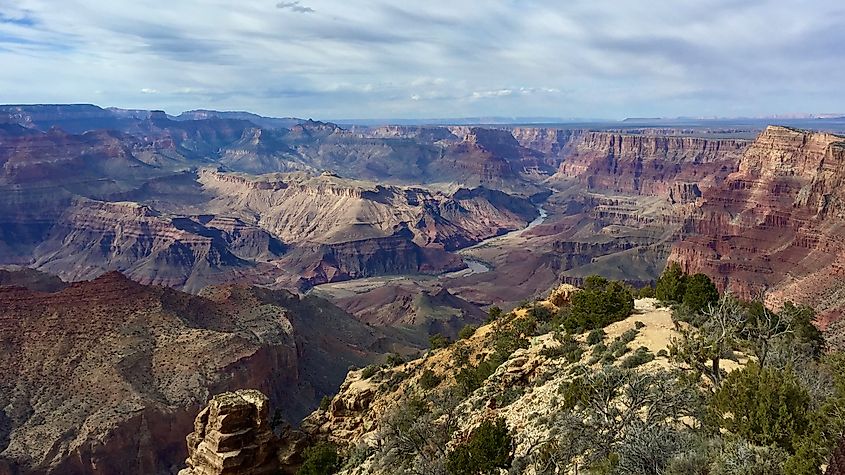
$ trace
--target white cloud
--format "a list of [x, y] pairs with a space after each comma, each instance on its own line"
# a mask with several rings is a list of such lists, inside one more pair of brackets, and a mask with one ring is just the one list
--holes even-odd
[[15, 19], [0, 23], [0, 65], [15, 65], [0, 72], [0, 89], [8, 102], [72, 102], [101, 101], [104, 106], [164, 108], [173, 113], [195, 108], [248, 109], [267, 114], [318, 117], [429, 117], [490, 115], [598, 116], [763, 114], [801, 110], [845, 110], [840, 78], [845, 76], [845, 4], [837, 0], [626, 0], [533, 0], [492, 2], [480, 0], [431, 0], [402, 5], [392, 0], [239, 1], [236, 8], [225, 0], [171, 0], [164, 5], [155, 0], [62, 0], [0, 0], [0, 18]]

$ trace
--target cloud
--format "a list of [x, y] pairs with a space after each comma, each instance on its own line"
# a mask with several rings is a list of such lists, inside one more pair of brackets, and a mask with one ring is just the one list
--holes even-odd
[[315, 13], [315, 9], [302, 5], [300, 1], [290, 1], [288, 2], [281, 2], [277, 3], [276, 7], [280, 9], [287, 9], [297, 13]]
[[598, 117], [705, 115], [756, 115], [805, 111], [845, 111], [840, 79], [845, 76], [845, 4], [839, 0], [570, 0], [562, 2], [555, 0], [429, 0], [422, 2], [324, 0], [282, 1], [276, 5], [282, 11], [316, 15], [267, 14], [267, 0], [239, 0], [236, 10], [228, 0], [169, 0], [167, 9], [155, 8], [156, 0], [0, 0], [0, 64], [13, 66], [0, 73], [0, 87], [7, 102], [100, 102], [104, 105], [165, 109], [174, 113], [195, 108], [246, 109], [269, 115], [324, 118], [351, 117], [579, 116]]

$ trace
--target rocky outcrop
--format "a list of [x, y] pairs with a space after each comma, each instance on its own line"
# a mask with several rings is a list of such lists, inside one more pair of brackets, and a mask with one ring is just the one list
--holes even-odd
[[708, 273], [722, 289], [730, 289], [746, 297], [765, 292], [773, 306], [788, 300], [810, 304], [826, 314], [827, 319], [838, 318], [843, 308], [841, 294], [845, 289], [841, 284], [845, 269], [845, 233], [842, 229], [845, 218], [845, 193], [842, 186], [845, 175], [845, 137], [770, 126], [744, 154], [735, 172], [720, 186], [704, 191], [702, 201], [692, 208], [683, 229], [684, 239], [674, 247], [671, 259], [681, 263], [687, 271]]
[[0, 464], [16, 468], [12, 473], [72, 474], [131, 473], [158, 474], [175, 473], [186, 458], [184, 436], [191, 431], [191, 422], [210, 395], [246, 387], [262, 391], [278, 411], [278, 418], [296, 422], [313, 409], [322, 396], [337, 389], [350, 365], [364, 366], [380, 355], [370, 348], [390, 345], [391, 340], [320, 298], [300, 298], [287, 292], [239, 286], [209, 287], [198, 297], [162, 287], [142, 286], [114, 272], [91, 282], [77, 283], [51, 295], [13, 287], [0, 287], [0, 365], [7, 369], [0, 374]]
[[186, 461], [188, 468], [180, 471], [178, 475], [267, 475], [279, 473], [279, 461], [277, 457], [278, 441], [270, 425], [269, 416], [269, 399], [259, 391], [251, 390], [239, 390], [214, 396], [207, 406], [197, 416], [194, 423], [194, 432], [187, 436], [188, 456]]

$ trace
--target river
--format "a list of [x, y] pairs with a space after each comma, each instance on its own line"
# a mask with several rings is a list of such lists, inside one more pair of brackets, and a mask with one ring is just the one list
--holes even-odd
[[470, 257], [468, 252], [477, 249], [489, 246], [499, 242], [514, 238], [519, 237], [524, 233], [543, 223], [548, 217], [548, 213], [542, 206], [538, 206], [538, 210], [540, 214], [536, 219], [529, 223], [526, 227], [484, 240], [472, 246], [464, 248], [458, 251], [457, 254], [461, 255], [464, 262], [468, 267], [459, 271], [441, 274], [441, 278], [458, 278], [485, 273], [491, 271], [491, 267], [486, 263]]

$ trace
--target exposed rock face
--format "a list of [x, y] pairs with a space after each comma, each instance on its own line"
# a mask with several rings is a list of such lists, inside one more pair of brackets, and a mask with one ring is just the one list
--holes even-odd
[[234, 219], [217, 218], [205, 219], [177, 218], [165, 216], [150, 207], [130, 202], [103, 202], [79, 199], [59, 217], [44, 240], [33, 252], [33, 266], [71, 280], [91, 279], [109, 270], [119, 270], [140, 283], [156, 284], [196, 291], [212, 283], [232, 280], [236, 277], [250, 271], [254, 264], [246, 259], [270, 260], [283, 254], [285, 245], [265, 231]]
[[724, 139], [707, 139], [692, 137], [628, 135], [602, 132], [582, 132], [574, 135], [564, 151], [566, 157], [561, 163], [559, 173], [561, 177], [575, 178], [589, 189], [667, 197], [679, 183], [696, 184], [702, 189], [721, 183], [728, 174], [735, 171], [738, 160], [750, 143], [744, 140]]
[[673, 249], [672, 259], [679, 262], [690, 272], [703, 272], [713, 277], [719, 286], [747, 297], [765, 290], [773, 306], [788, 300], [813, 305], [830, 319], [840, 315], [843, 305], [841, 281], [845, 271], [845, 232], [842, 227], [845, 216], [843, 184], [845, 177], [845, 138], [830, 134], [806, 132], [780, 127], [769, 127], [744, 154], [736, 171], [720, 186], [703, 192], [703, 201], [690, 210], [690, 216], [684, 227], [685, 239]]
[[256, 224], [289, 243], [316, 243], [332, 244], [387, 237], [406, 227], [412, 231], [414, 242], [423, 247], [431, 246], [451, 250], [471, 244], [507, 231], [521, 228], [536, 216], [536, 209], [525, 199], [486, 189], [459, 190], [451, 196], [417, 187], [402, 187], [350, 180], [327, 174], [316, 177], [303, 174], [269, 175], [257, 178], [203, 170], [198, 178], [206, 190], [216, 196], [208, 208], [217, 211], [239, 212], [246, 216], [258, 216]]
[[214, 396], [206, 408], [201, 411], [194, 422], [194, 432], [187, 436], [188, 456], [186, 462], [189, 468], [180, 471], [178, 475], [268, 475], [278, 473], [279, 463], [277, 456], [278, 441], [270, 426], [269, 417], [269, 399], [260, 392], [253, 390], [239, 390]]
[[7, 369], [0, 374], [0, 462], [14, 469], [11, 473], [75, 474], [128, 473], [160, 474], [176, 472], [186, 458], [184, 436], [191, 431], [191, 422], [211, 394], [247, 387], [263, 391], [285, 419], [296, 422], [313, 409], [322, 395], [335, 391], [351, 365], [365, 366], [382, 352], [393, 350], [390, 339], [325, 301], [311, 297], [300, 298], [287, 292], [236, 286], [208, 288], [200, 297], [161, 287], [143, 286], [113, 272], [90, 282], [72, 284], [58, 293], [48, 294], [12, 287], [0, 287], [0, 365]]
[[365, 239], [349, 242], [319, 245], [312, 247], [302, 246], [285, 256], [278, 264], [293, 271], [288, 275], [295, 279], [295, 286], [303, 290], [315, 285], [381, 275], [402, 274], [435, 274], [463, 269], [465, 265], [459, 256], [448, 253], [441, 249], [421, 247], [414, 242], [412, 233], [406, 228], [402, 228], [391, 236]]

